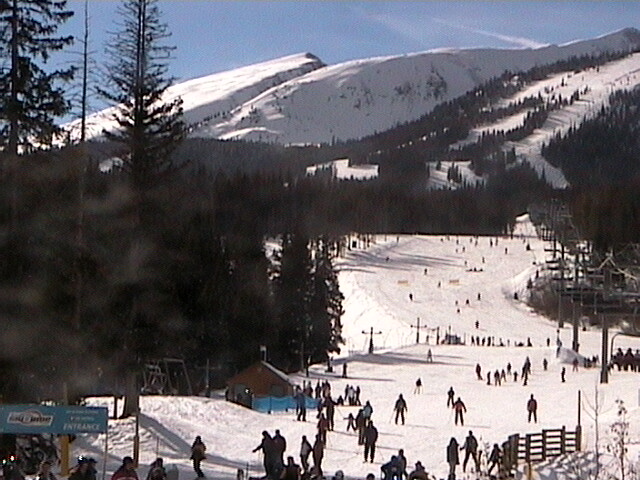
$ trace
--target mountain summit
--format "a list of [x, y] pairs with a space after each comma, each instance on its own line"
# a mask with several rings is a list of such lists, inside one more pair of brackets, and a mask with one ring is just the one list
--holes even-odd
[[[286, 144], [314, 144], [361, 138], [419, 118], [428, 113], [438, 104], [457, 97], [506, 71], [517, 72], [579, 56], [619, 52], [630, 52], [640, 48], [640, 32], [632, 27], [596, 38], [534, 49], [449, 49], [348, 61], [334, 65], [326, 65], [315, 55], [308, 53], [292, 55], [179, 83], [169, 89], [168, 97], [181, 96], [191, 137], [247, 140]], [[89, 123], [93, 136], [113, 126], [108, 108], [91, 116]]]

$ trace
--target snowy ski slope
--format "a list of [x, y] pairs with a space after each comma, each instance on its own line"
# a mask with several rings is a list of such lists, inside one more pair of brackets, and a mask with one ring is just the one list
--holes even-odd
[[[374, 408], [373, 419], [380, 432], [375, 464], [365, 464], [354, 433], [346, 433], [346, 416], [356, 407], [337, 407], [335, 432], [330, 432], [323, 467], [329, 476], [341, 468], [349, 479], [363, 479], [367, 471], [379, 475], [380, 466], [402, 447], [411, 467], [419, 459], [436, 478], [446, 477], [445, 447], [452, 435], [461, 442], [471, 428], [482, 444], [504, 441], [509, 434], [539, 431], [544, 428], [575, 427], [577, 420], [577, 391], [583, 391], [582, 421], [586, 446], [593, 449], [595, 438], [594, 422], [590, 414], [599, 375], [596, 369], [573, 371], [567, 363], [567, 383], [560, 383], [561, 359], [572, 357], [563, 350], [560, 360], [555, 355], [556, 324], [532, 312], [525, 304], [513, 298], [516, 291], [520, 300], [526, 296], [526, 282], [545, 259], [544, 243], [536, 237], [527, 216], [522, 216], [513, 238], [400, 235], [377, 236], [374, 244], [365, 248], [361, 243], [341, 260], [340, 284], [345, 297], [344, 333], [347, 341], [343, 355], [335, 360], [337, 373], [327, 373], [323, 365], [311, 368], [310, 381], [329, 379], [336, 398], [348, 384], [361, 386], [363, 400], [370, 400]], [[307, 422], [295, 422], [294, 413], [262, 414], [223, 401], [223, 392], [216, 392], [213, 398], [148, 396], [142, 398], [140, 475], [146, 475], [148, 465], [158, 454], [177, 467], [183, 480], [195, 478], [189, 462], [189, 446], [195, 436], [200, 434], [208, 447], [208, 458], [203, 467], [208, 478], [231, 479], [241, 467], [257, 477], [261, 470], [261, 456], [250, 451], [259, 443], [261, 431], [280, 429], [289, 444], [286, 454], [298, 459], [301, 434], [313, 439], [315, 432], [315, 417], [309, 413]], [[638, 407], [638, 373], [614, 372], [608, 385], [601, 386], [600, 436], [601, 449], [615, 415], [614, 400], [621, 397], [629, 410], [632, 442], [640, 440], [640, 411]], [[106, 474], [112, 473], [122, 456], [132, 454], [133, 420], [112, 420], [110, 426]], [[534, 367], [527, 386], [510, 381], [499, 387], [475, 379], [474, 366], [480, 362], [483, 372], [505, 368], [508, 362], [518, 371], [528, 355]], [[446, 407], [446, 392], [451, 385], [468, 407], [465, 426], [454, 426], [451, 410]], [[86, 453], [103, 460], [104, 436], [80, 436], [73, 445], [74, 454]], [[588, 356], [600, 354], [600, 331], [590, 330], [580, 333], [581, 352]], [[395, 425], [392, 420], [393, 403], [401, 392], [408, 402], [407, 425]], [[435, 328], [467, 338], [467, 345], [434, 345]], [[470, 334], [499, 338], [510, 345], [502, 347], [470, 346]], [[527, 424], [526, 401], [533, 392], [539, 403], [539, 424]], [[562, 478], [560, 466], [540, 466], [539, 478], [550, 480]], [[615, 338], [615, 346], [640, 348], [640, 339], [621, 336]], [[375, 336], [375, 354], [366, 354], [368, 336], [362, 333], [372, 328], [383, 333]], [[565, 346], [571, 345], [571, 330], [568, 325], [558, 333]], [[415, 344], [417, 318], [430, 328], [420, 331], [421, 344]], [[423, 394], [413, 394], [416, 378], [423, 378]], [[342, 361], [348, 361], [348, 379], [339, 378]], [[515, 342], [525, 342], [529, 337], [533, 347], [514, 347]], [[549, 371], [542, 371], [542, 358], [549, 360]], [[425, 360], [429, 348], [435, 358], [431, 364]], [[458, 478], [475, 479], [469, 472]], [[637, 460], [637, 451], [631, 450], [632, 460]], [[106, 402], [101, 399], [93, 399], [94, 405]], [[564, 472], [572, 470], [564, 463]], [[300, 383], [305, 378], [293, 376]]]

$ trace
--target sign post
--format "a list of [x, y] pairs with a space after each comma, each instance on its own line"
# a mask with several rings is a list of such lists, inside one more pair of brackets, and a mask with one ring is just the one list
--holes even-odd
[[61, 472], [64, 476], [68, 475], [69, 465], [69, 435], [81, 433], [106, 433], [108, 429], [108, 412], [106, 407], [23, 405], [0, 405], [0, 434], [56, 434], [61, 435]]

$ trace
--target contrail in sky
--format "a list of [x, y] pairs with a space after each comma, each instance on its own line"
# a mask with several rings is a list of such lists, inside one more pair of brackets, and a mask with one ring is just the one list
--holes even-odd
[[466, 26], [461, 24], [454, 23], [437, 18], [433, 18], [433, 21], [444, 25], [462, 30], [487, 36], [493, 38], [524, 48], [538, 48], [546, 46], [547, 44], [538, 42], [534, 40], [522, 37], [511, 36], [489, 31]]

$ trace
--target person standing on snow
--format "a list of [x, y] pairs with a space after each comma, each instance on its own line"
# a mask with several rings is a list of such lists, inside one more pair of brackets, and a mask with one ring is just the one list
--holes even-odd
[[375, 450], [376, 444], [378, 437], [378, 432], [376, 427], [370, 419], [365, 429], [364, 436], [364, 461], [366, 462], [369, 457], [372, 464], [375, 456]]
[[528, 422], [531, 422], [531, 418], [533, 417], [535, 423], [537, 423], [537, 402], [535, 399], [533, 394], [531, 394], [530, 398], [527, 403], [528, 418]]
[[191, 447], [191, 457], [193, 464], [193, 468], [196, 473], [198, 478], [203, 478], [204, 476], [200, 466], [202, 461], [206, 458], [206, 446], [202, 441], [200, 436], [196, 436], [194, 441]]
[[478, 363], [475, 368], [476, 375], [478, 380], [483, 380], [481, 369], [481, 365]]
[[464, 425], [464, 422], [463, 413], [466, 413], [467, 410], [465, 405], [461, 399], [459, 396], [453, 405], [453, 407], [455, 414], [455, 425], [457, 425], [459, 420], [461, 425]]
[[403, 426], [405, 423], [405, 413], [407, 410], [407, 404], [401, 393], [396, 401], [394, 408], [395, 414], [395, 424], [398, 424], [398, 419], [401, 418]]
[[448, 396], [447, 401], [447, 407], [452, 406], [453, 408], [454, 401], [454, 397], [455, 393], [453, 387], [451, 386], [447, 393]]
[[369, 401], [367, 400], [363, 408], [362, 409], [363, 417], [366, 423], [367, 420], [371, 419], [373, 411], [373, 409]]
[[470, 429], [468, 436], [466, 437], [464, 445], [460, 449], [465, 449], [465, 455], [463, 463], [463, 472], [465, 472], [467, 463], [470, 457], [474, 460], [475, 468], [475, 472], [478, 473], [480, 469], [478, 453], [478, 442]]
[[295, 397], [296, 401], [297, 421], [306, 421], [306, 399], [304, 391], [299, 390]]
[[283, 468], [284, 468], [284, 453], [286, 449], [286, 440], [277, 428], [274, 435], [272, 439], [273, 445], [273, 451], [274, 473], [276, 476], [276, 478], [279, 478]]
[[406, 472], [407, 462], [406, 457], [405, 457], [403, 449], [399, 449], [398, 455], [397, 456], [398, 476], [398, 480], [402, 480], [403, 478], [407, 476], [407, 470]]
[[306, 436], [304, 434], [302, 437], [300, 451], [300, 455], [301, 463], [304, 473], [309, 472], [309, 464], [308, 460], [309, 456], [313, 449]]
[[455, 471], [456, 467], [459, 463], [459, 459], [458, 452], [459, 446], [455, 438], [452, 437], [446, 449], [446, 460], [449, 465], [449, 469], [448, 480], [455, 480]]
[[251, 452], [256, 452], [261, 449], [263, 453], [263, 464], [265, 471], [265, 476], [269, 478], [275, 478], [274, 475], [276, 464], [274, 457], [274, 444], [272, 438], [267, 431], [262, 431], [262, 442]]
[[312, 448], [312, 453], [314, 464], [314, 468], [317, 474], [321, 477], [322, 475], [322, 466], [321, 466], [324, 454], [324, 443], [319, 433], [316, 437], [314, 444]]

